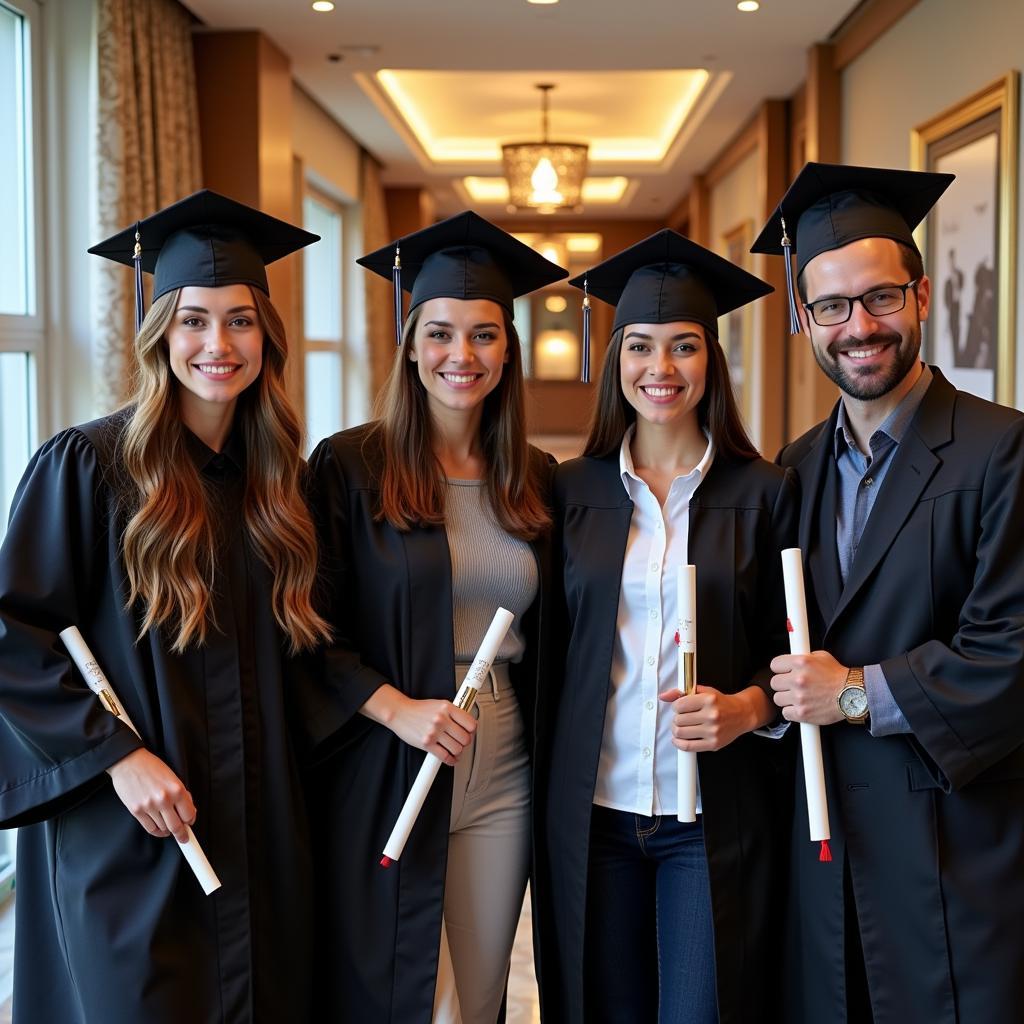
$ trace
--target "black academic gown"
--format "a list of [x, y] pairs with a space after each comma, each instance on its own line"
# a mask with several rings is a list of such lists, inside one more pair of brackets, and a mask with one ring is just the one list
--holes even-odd
[[[399, 862], [385, 870], [377, 862], [425, 755], [357, 711], [384, 681], [414, 698], [453, 699], [454, 653], [451, 565], [445, 530], [440, 526], [399, 531], [376, 519], [380, 457], [364, 426], [334, 435], [320, 444], [310, 459], [314, 508], [319, 524], [331, 623], [336, 631], [336, 644], [325, 656], [325, 678], [336, 699], [310, 724], [311, 742], [320, 743], [320, 762], [311, 775], [311, 799], [321, 832], [316, 836], [318, 912], [317, 979], [322, 1018], [340, 1024], [430, 1024], [442, 919], [453, 773], [442, 766]], [[547, 573], [547, 543], [533, 543], [540, 570], [539, 596], [523, 620], [527, 655], [510, 670], [531, 749], [535, 725], [538, 632]], [[548, 458], [533, 450], [539, 473], [549, 476]]]
[[[543, 1020], [552, 1024], [584, 1023], [583, 963], [590, 822], [609, 692], [622, 569], [633, 507], [622, 484], [618, 451], [605, 458], [584, 457], [559, 466], [555, 473], [555, 570], [565, 603], [551, 602], [565, 618], [564, 647], [546, 674], [546, 697], [555, 703], [552, 729], [544, 738], [535, 803], [539, 839], [533, 904]], [[722, 1024], [775, 1021], [777, 946], [784, 895], [778, 879], [788, 830], [792, 786], [786, 748], [767, 738], [744, 735], [719, 752], [698, 754], [715, 942], [718, 1002]], [[795, 542], [797, 503], [794, 477], [763, 460], [741, 461], [718, 454], [690, 504], [688, 553], [697, 570], [699, 680], [731, 693], [756, 683], [768, 689], [770, 658], [788, 649], [779, 551]]]
[[793, 846], [794, 896], [790, 954], [788, 1021], [845, 1022], [843, 864], [850, 870], [875, 1024], [998, 1024], [1021, 1020], [1024, 1006], [1024, 580], [1020, 549], [1024, 515], [1024, 415], [955, 390], [934, 366], [934, 377], [884, 479], [844, 586], [839, 573], [835, 524], [837, 484], [833, 442], [837, 412], [781, 452], [780, 461], [798, 471], [804, 488], [800, 522], [812, 640], [847, 665], [880, 664], [913, 734], [880, 738], [844, 722], [821, 729], [834, 861], [820, 865], [816, 845], [807, 841], [806, 803], [799, 793]]
[[[301, 784], [286, 730], [286, 698], [281, 635], [272, 617], [270, 573], [245, 541], [240, 526], [245, 454], [237, 442], [218, 457], [189, 434], [190, 453], [223, 512], [213, 607], [217, 625], [204, 646], [175, 656], [156, 630], [135, 642], [140, 618], [125, 611], [126, 581], [121, 555], [115, 438], [126, 417], [123, 413], [60, 433], [35, 455], [19, 488], [0, 558], [0, 822], [18, 827], [14, 1021], [18, 1024], [231, 1024], [304, 1020], [309, 1011], [312, 917], [308, 892], [309, 850]], [[77, 675], [57, 633], [77, 624], [150, 750], [168, 763], [192, 793], [198, 813], [194, 831], [224, 887], [205, 897], [173, 840], [149, 836], [119, 800], [104, 770], [140, 744], [102, 705]]]

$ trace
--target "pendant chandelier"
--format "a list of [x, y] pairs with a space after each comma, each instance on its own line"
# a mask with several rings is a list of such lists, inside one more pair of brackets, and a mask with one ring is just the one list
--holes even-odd
[[548, 103], [553, 84], [538, 84], [542, 99], [542, 126], [540, 142], [506, 144], [502, 146], [505, 175], [508, 183], [510, 210], [533, 209], [545, 215], [561, 209], [575, 209], [580, 205], [581, 189], [587, 167], [588, 145], [548, 141]]

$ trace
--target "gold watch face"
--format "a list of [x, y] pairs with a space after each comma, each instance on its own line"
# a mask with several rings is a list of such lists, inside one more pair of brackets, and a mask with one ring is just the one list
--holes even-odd
[[838, 702], [841, 711], [847, 719], [862, 719], [868, 713], [868, 705], [866, 692], [863, 687], [851, 685], [846, 687], [841, 691]]

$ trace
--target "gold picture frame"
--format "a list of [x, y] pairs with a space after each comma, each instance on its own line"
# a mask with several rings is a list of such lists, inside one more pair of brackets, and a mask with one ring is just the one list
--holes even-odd
[[[754, 305], [748, 304], [727, 314], [721, 327], [720, 342], [725, 355], [737, 403], [745, 423], [751, 424], [753, 379]], [[749, 251], [753, 240], [753, 220], [747, 219], [721, 235], [725, 258], [734, 264], [750, 272], [752, 259]]]
[[959, 176], [915, 233], [933, 286], [929, 320], [924, 326], [924, 356], [937, 363], [956, 386], [1008, 406], [1015, 400], [1016, 269], [1020, 74], [1014, 70], [915, 128], [911, 135], [911, 163], [914, 170], [951, 171]]

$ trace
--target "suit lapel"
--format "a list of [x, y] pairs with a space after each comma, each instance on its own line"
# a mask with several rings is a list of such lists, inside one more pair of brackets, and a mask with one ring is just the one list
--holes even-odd
[[934, 367], [934, 378], [896, 451], [866, 525], [856, 554], [850, 567], [848, 578], [832, 618], [833, 622], [848, 606], [880, 563], [909, 517], [941, 462], [933, 450], [948, 442], [952, 435], [952, 420], [955, 390]]
[[828, 624], [838, 601], [842, 586], [836, 547], [836, 487], [833, 442], [838, 412], [838, 402], [814, 443], [797, 468], [804, 483], [805, 494], [811, 498], [801, 503], [799, 530], [799, 542], [805, 563], [808, 567], [823, 622]]

